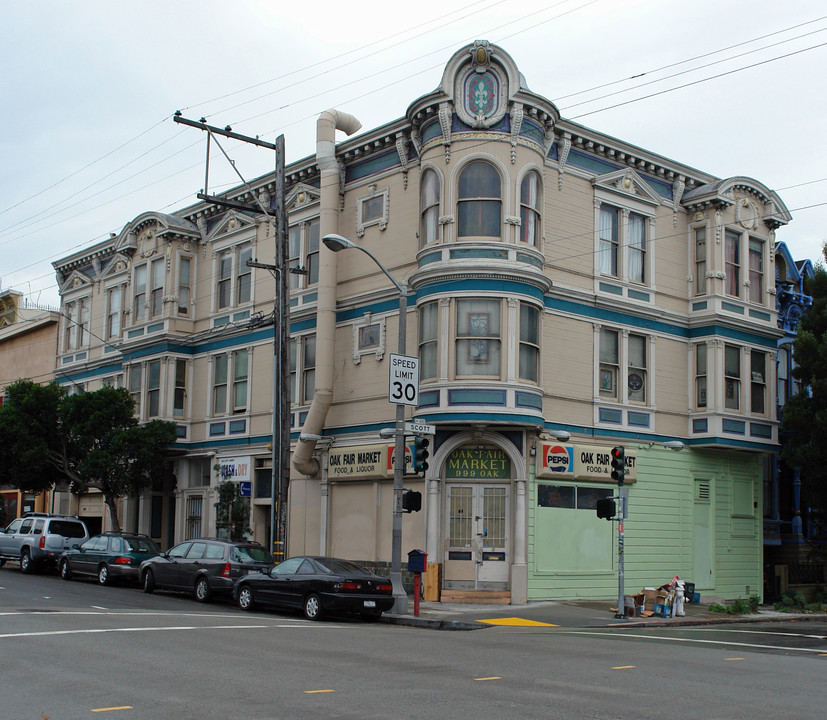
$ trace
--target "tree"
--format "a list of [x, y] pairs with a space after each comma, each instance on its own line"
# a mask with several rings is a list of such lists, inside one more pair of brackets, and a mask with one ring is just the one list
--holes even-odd
[[230, 482], [220, 482], [217, 488], [218, 500], [214, 505], [216, 509], [216, 527], [228, 529], [228, 535], [231, 540], [242, 540], [250, 531], [249, 523], [250, 513], [250, 505], [246, 498], [241, 497], [238, 483]]
[[[827, 465], [827, 353], [827, 272], [822, 265], [817, 265], [813, 277], [805, 280], [805, 291], [813, 298], [813, 304], [801, 320], [793, 346], [793, 356], [795, 364], [792, 374], [799, 383], [800, 391], [788, 399], [783, 408], [783, 428], [789, 435], [783, 451], [784, 460], [791, 466], [801, 468], [802, 492], [809, 506], [827, 507], [827, 483], [823, 481], [824, 469]], [[827, 246], [822, 250], [827, 258]]]
[[69, 395], [55, 383], [45, 386], [22, 380], [8, 386], [4, 405], [0, 406], [0, 436], [6, 441], [0, 444], [0, 464], [10, 485], [26, 492], [39, 493], [65, 480], [74, 494], [85, 494], [91, 489], [100, 490], [109, 511], [112, 529], [120, 530], [117, 508], [119, 497], [135, 496], [168, 471], [164, 450], [176, 440], [175, 423], [156, 420], [140, 426], [134, 416], [134, 403], [127, 390], [106, 387], [94, 392]]

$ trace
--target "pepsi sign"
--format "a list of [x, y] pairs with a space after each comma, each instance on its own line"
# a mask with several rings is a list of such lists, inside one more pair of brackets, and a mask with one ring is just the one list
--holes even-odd
[[542, 451], [541, 460], [542, 466], [540, 470], [540, 474], [553, 473], [557, 474], [562, 473], [571, 473], [573, 460], [573, 447], [560, 444], [543, 443], [541, 446]]

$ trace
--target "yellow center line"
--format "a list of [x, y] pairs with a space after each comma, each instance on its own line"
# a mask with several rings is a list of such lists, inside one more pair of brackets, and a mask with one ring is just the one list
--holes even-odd
[[333, 689], [321, 689], [319, 690], [312, 690], [304, 691], [305, 694], [330, 693], [335, 692]]
[[114, 707], [100, 708], [89, 710], [92, 712], [103, 712], [120, 710], [133, 709], [133, 706], [118, 706]]
[[499, 676], [493, 676], [491, 677], [486, 677], [474, 678], [476, 682], [477, 681], [483, 681], [498, 680], [503, 678]]
[[725, 661], [741, 661], [745, 659], [742, 657], [733, 657], [731, 658], [725, 658]]
[[636, 668], [636, 666], [632, 665], [629, 665], [625, 666], [616, 666], [612, 667], [613, 670], [630, 669]]
[[523, 627], [558, 627], [558, 625], [514, 617], [508, 618], [478, 619], [477, 622], [493, 625]]

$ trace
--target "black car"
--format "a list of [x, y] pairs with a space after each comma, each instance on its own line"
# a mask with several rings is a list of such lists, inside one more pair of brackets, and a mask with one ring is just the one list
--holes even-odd
[[140, 566], [143, 561], [160, 554], [160, 549], [148, 536], [131, 533], [108, 532], [93, 537], [79, 545], [75, 543], [72, 548], [63, 552], [58, 562], [59, 571], [64, 580], [69, 580], [74, 575], [87, 575], [96, 577], [100, 585], [107, 585], [118, 578], [134, 582], [138, 580]]
[[199, 602], [209, 601], [214, 595], [232, 596], [234, 582], [250, 572], [268, 570], [273, 564], [272, 557], [263, 546], [256, 542], [209, 538], [201, 538], [182, 542], [161, 555], [144, 561], [140, 568], [140, 579], [144, 592], [151, 593], [156, 589], [170, 590], [182, 592], [192, 592]]
[[328, 557], [315, 557], [301, 556], [289, 558], [266, 573], [253, 573], [239, 580], [235, 586], [234, 595], [240, 607], [245, 610], [250, 610], [259, 605], [302, 610], [306, 618], [312, 620], [319, 619], [325, 612], [341, 612], [356, 613], [366, 620], [375, 619], [393, 606], [394, 601], [391, 582], [388, 578], [382, 577], [351, 561]]

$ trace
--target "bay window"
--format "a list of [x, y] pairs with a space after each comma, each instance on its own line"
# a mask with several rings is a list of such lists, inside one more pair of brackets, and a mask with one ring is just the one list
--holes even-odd
[[525, 303], [520, 303], [520, 337], [518, 362], [520, 379], [536, 383], [539, 382], [540, 332], [540, 312], [538, 308]]
[[420, 195], [420, 245], [423, 246], [439, 240], [440, 191], [440, 183], [438, 175], [434, 170], [426, 169], [422, 176]]
[[725, 408], [732, 410], [740, 410], [740, 404], [741, 362], [741, 352], [739, 347], [725, 345], [724, 370], [725, 392]]
[[520, 227], [521, 241], [538, 248], [542, 235], [541, 210], [542, 201], [541, 182], [538, 173], [531, 171], [522, 179], [520, 205], [521, 213], [520, 217], [521, 223]]
[[457, 226], [458, 237], [501, 237], [501, 181], [497, 170], [489, 163], [482, 161], [474, 161], [465, 167], [460, 174], [458, 185]]
[[458, 299], [457, 304], [456, 376], [475, 375], [501, 376], [500, 300], [478, 300]]

